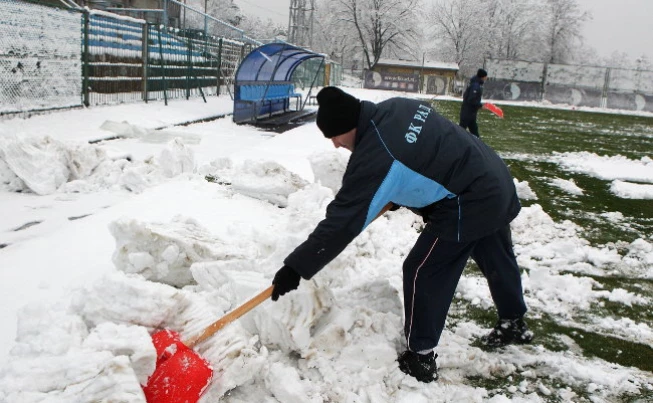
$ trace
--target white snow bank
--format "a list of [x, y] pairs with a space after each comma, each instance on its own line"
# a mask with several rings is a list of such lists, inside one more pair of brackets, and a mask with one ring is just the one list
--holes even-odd
[[612, 156], [600, 156], [594, 153], [586, 152], [568, 152], [564, 153], [554, 153], [549, 159], [553, 162], [557, 163], [564, 169], [574, 172], [586, 174], [604, 180], [617, 180], [649, 183], [653, 181], [653, 159], [647, 156], [643, 157], [639, 160], [632, 160], [620, 155]]
[[611, 183], [610, 187], [610, 191], [617, 196], [623, 198], [634, 199], [653, 200], [653, 185], [639, 184], [626, 182], [618, 180], [616, 180]]
[[40, 195], [52, 194], [63, 184], [71, 180], [83, 178], [89, 175], [94, 168], [98, 166], [105, 156], [99, 148], [83, 143], [76, 143], [66, 144], [48, 137], [37, 139], [30, 138], [24, 139], [14, 137], [0, 137], [0, 157], [16, 176], [20, 178], [30, 190]]
[[180, 138], [171, 139], [155, 160], [150, 160], [131, 162], [121, 157], [116, 160], [111, 159], [101, 147], [81, 142], [61, 142], [48, 137], [34, 138], [11, 136], [0, 137], [0, 186], [9, 191], [24, 191], [29, 190], [39, 195], [46, 195], [56, 193], [86, 193], [95, 192], [105, 189], [121, 188], [138, 193], [151, 186], [160, 183], [163, 179], [195, 171], [195, 161], [193, 151], [186, 146]]
[[109, 228], [116, 241], [116, 249], [113, 256], [113, 262], [118, 269], [128, 273], [139, 273], [149, 280], [180, 287], [193, 283], [190, 267], [193, 263], [213, 260], [250, 259], [256, 257], [256, 249], [243, 247], [211, 234], [198, 222], [192, 218], [177, 217], [170, 222], [166, 223], [146, 223], [133, 219], [121, 219], [110, 224]]

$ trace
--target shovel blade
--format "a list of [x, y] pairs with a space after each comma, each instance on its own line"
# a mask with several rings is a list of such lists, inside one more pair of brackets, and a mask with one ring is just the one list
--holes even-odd
[[503, 112], [501, 108], [491, 103], [487, 102], [483, 104], [483, 108], [490, 111], [491, 112], [500, 118], [503, 118], [504, 116]]
[[198, 354], [183, 344], [178, 334], [170, 331], [156, 332], [152, 337], [158, 356], [155, 370], [148, 380], [147, 385], [143, 386], [143, 390], [148, 403], [196, 403], [212, 380], [213, 370], [209, 363]]

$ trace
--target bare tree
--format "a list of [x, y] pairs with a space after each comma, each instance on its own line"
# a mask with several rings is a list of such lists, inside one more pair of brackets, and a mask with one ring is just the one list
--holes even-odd
[[546, 14], [545, 27], [545, 43], [548, 54], [547, 62], [552, 63], [564, 63], [571, 57], [573, 42], [582, 38], [581, 31], [582, 23], [592, 18], [589, 12], [581, 10], [576, 0], [547, 0], [543, 5], [543, 10]]
[[635, 62], [635, 68], [638, 70], [653, 70], [653, 65], [646, 54], [641, 54], [641, 56], [636, 59]]
[[264, 41], [277, 39], [281, 39], [285, 40], [287, 37], [287, 27], [276, 23], [270, 19], [264, 20], [258, 17], [244, 14], [241, 18], [238, 24], [238, 28], [242, 29], [245, 33], [249, 37]]
[[489, 51], [489, 56], [508, 59], [528, 58], [532, 56], [531, 52], [533, 40], [540, 32], [538, 21], [539, 17], [536, 12], [537, 8], [536, 0], [491, 0], [487, 8], [491, 16], [489, 32], [491, 32], [486, 41]]
[[328, 55], [333, 59], [340, 62], [344, 66], [352, 64], [361, 54], [359, 41], [356, 38], [356, 32], [353, 25], [341, 20], [339, 16], [337, 4], [330, 0], [323, 0], [317, 4], [315, 15], [315, 25], [313, 42], [315, 49]]
[[419, 0], [335, 0], [334, 4], [339, 20], [353, 27], [355, 39], [362, 51], [365, 65], [370, 69], [374, 67], [382, 55], [392, 55], [411, 54], [415, 56], [413, 50], [420, 38], [418, 34], [418, 23], [419, 15], [418, 10]]
[[485, 51], [483, 36], [487, 34], [487, 17], [483, 14], [487, 11], [479, 0], [439, 0], [432, 7], [428, 13], [428, 20], [431, 25], [431, 31], [430, 38], [434, 41], [437, 55], [446, 61], [456, 62], [463, 71], [471, 71], [482, 63]]

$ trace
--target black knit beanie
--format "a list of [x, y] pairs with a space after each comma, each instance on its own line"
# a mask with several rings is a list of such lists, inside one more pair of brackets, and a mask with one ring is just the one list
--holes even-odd
[[477, 74], [478, 77], [481, 78], [486, 77], [488, 75], [486, 71], [483, 69], [478, 69]]
[[357, 126], [361, 108], [359, 99], [343, 91], [336, 87], [326, 87], [317, 93], [318, 110], [316, 121], [317, 125], [326, 138], [331, 138], [345, 133], [353, 129]]

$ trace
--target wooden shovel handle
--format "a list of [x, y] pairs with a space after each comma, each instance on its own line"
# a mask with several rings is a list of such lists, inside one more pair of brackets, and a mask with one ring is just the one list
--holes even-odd
[[183, 342], [185, 345], [192, 349], [194, 346], [210, 337], [225, 326], [237, 319], [257, 306], [271, 296], [274, 286], [274, 284], [224, 316], [207, 327], [199, 334]]

